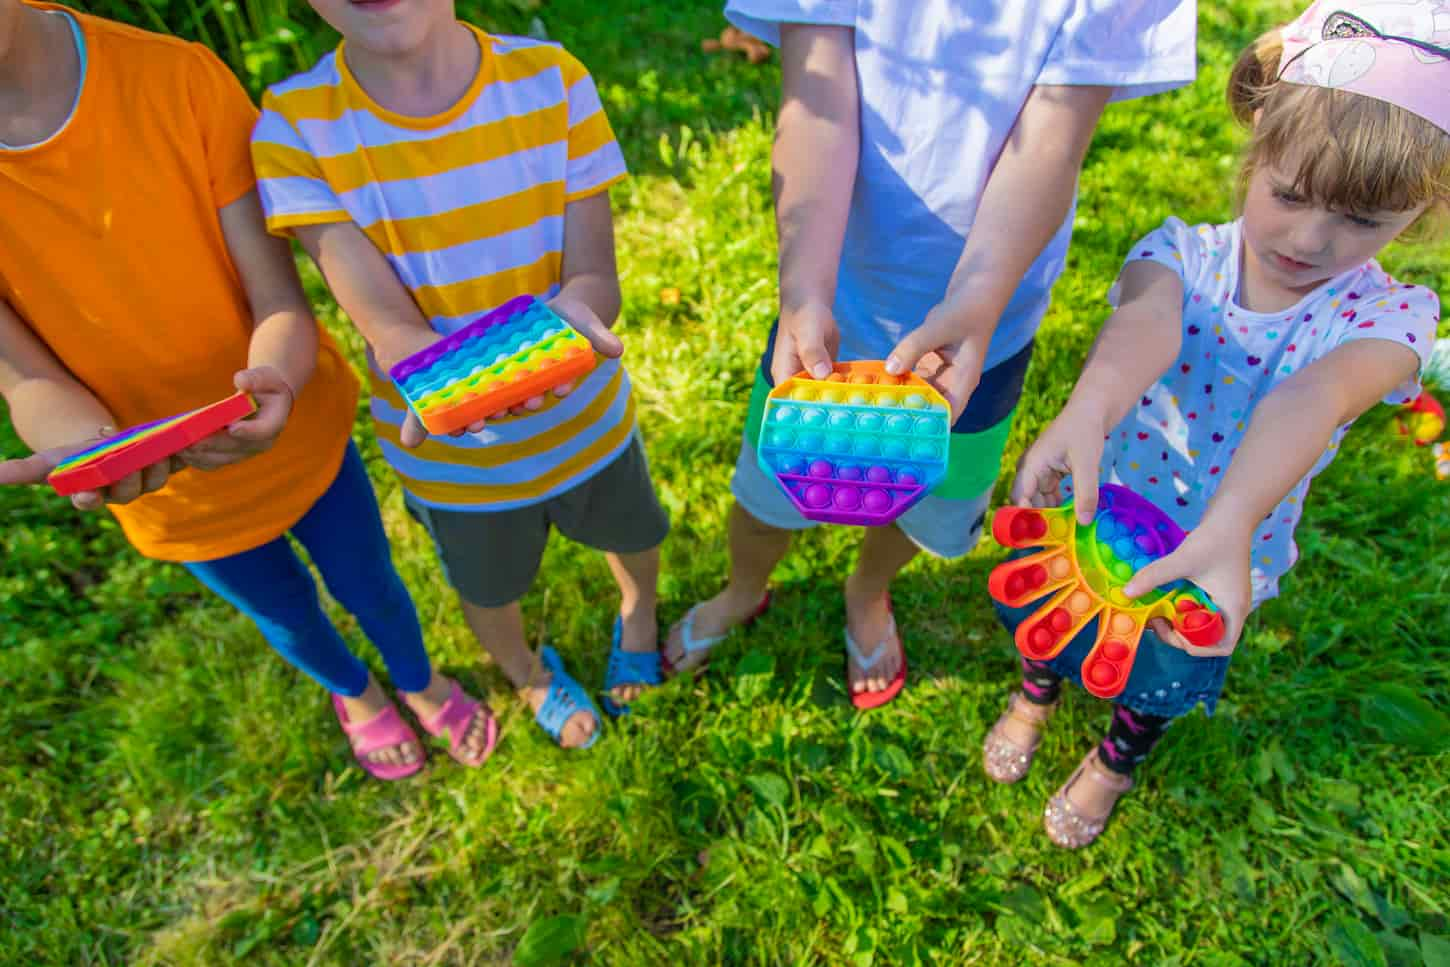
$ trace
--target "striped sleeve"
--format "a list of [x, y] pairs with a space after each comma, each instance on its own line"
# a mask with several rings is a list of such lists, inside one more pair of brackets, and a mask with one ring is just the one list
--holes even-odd
[[251, 152], [267, 226], [271, 233], [286, 237], [298, 226], [324, 224], [352, 220], [341, 201], [325, 178], [318, 162], [297, 130], [279, 108], [276, 96], [269, 90], [263, 97], [261, 114], [252, 133]]
[[595, 194], [626, 177], [626, 167], [621, 150], [615, 138], [592, 77], [578, 60], [564, 52], [561, 69], [567, 95], [568, 113], [568, 144], [565, 191], [567, 201], [572, 202]]

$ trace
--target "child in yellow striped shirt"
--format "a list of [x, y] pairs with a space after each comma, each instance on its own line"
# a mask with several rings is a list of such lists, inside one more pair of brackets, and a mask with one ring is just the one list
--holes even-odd
[[[383, 454], [402, 480], [409, 509], [429, 530], [471, 629], [533, 707], [538, 722], [564, 747], [586, 747], [597, 737], [599, 720], [589, 696], [548, 646], [537, 659], [526, 643], [519, 600], [533, 582], [550, 528], [605, 553], [623, 596], [605, 683], [607, 709], [620, 712], [643, 686], [659, 682], [655, 603], [659, 546], [669, 526], [656, 498], [635, 425], [635, 405], [612, 325], [620, 305], [608, 187], [625, 176], [623, 159], [592, 81], [580, 63], [557, 45], [486, 33], [456, 19], [452, 0], [309, 0], [344, 40], [312, 68], [269, 89], [253, 137], [253, 158], [270, 231], [298, 238], [320, 267], [339, 302], [369, 343], [373, 416]], [[517, 295], [537, 296], [588, 338], [604, 360], [581, 381], [452, 436], [429, 437], [384, 375], [391, 366]]]

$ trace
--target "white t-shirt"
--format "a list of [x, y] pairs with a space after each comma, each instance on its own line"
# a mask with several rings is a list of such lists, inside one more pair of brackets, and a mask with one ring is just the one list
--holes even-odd
[[[1116, 99], [1140, 96], [1187, 84], [1195, 75], [1195, 4], [1188, 0], [728, 0], [725, 14], [735, 25], [769, 43], [778, 44], [780, 22], [853, 26], [860, 99], [861, 149], [833, 308], [841, 329], [841, 359], [881, 358], [942, 299], [975, 217], [982, 190], [1020, 110], [1035, 84], [1114, 86]], [[1050, 288], [1064, 266], [1073, 217], [1072, 212], [1026, 274], [998, 325], [986, 363], [989, 368], [1015, 354], [1030, 342], [1047, 307]]]
[[[1196, 526], [1248, 428], [1254, 406], [1290, 375], [1341, 346], [1358, 339], [1383, 339], [1407, 345], [1419, 355], [1423, 368], [1433, 349], [1441, 305], [1435, 292], [1422, 286], [1397, 283], [1372, 260], [1325, 283], [1290, 308], [1278, 313], [1254, 313], [1237, 305], [1242, 246], [1240, 223], [1189, 226], [1175, 217], [1134, 246], [1126, 261], [1151, 260], [1177, 272], [1184, 281], [1183, 346], [1172, 367], [1151, 386], [1135, 409], [1112, 431], [1105, 449], [1101, 480], [1125, 485], [1152, 500], [1187, 530]], [[1337, 429], [1322, 456], [1255, 532], [1251, 575], [1254, 606], [1278, 594], [1278, 580], [1298, 560], [1293, 535], [1312, 481], [1335, 457], [1348, 424]], [[1419, 394], [1418, 379], [1412, 379], [1384, 398], [1390, 404], [1409, 402]], [[1116, 303], [1116, 286], [1108, 301]]]

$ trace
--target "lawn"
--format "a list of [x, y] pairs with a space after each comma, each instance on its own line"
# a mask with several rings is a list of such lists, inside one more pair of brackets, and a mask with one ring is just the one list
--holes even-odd
[[[1281, 597], [1252, 619], [1215, 718], [1196, 712], [1171, 730], [1098, 845], [1078, 854], [1053, 848], [1041, 830], [1041, 806], [1106, 723], [1106, 705], [1072, 692], [1023, 785], [999, 788], [982, 775], [979, 745], [1014, 682], [1015, 652], [991, 613], [984, 578], [1003, 553], [988, 542], [963, 562], [917, 561], [893, 589], [914, 672], [904, 697], [882, 711], [857, 715], [843, 696], [840, 587], [860, 535], [838, 527], [803, 536], [777, 574], [777, 607], [720, 649], [709, 677], [660, 688], [587, 754], [556, 751], [470, 637], [422, 530], [411, 522], [364, 419], [357, 426], [395, 551], [436, 658], [500, 711], [505, 739], [487, 768], [469, 773], [438, 754], [425, 778], [392, 786], [369, 781], [354, 764], [321, 691], [271, 653], [254, 628], [179, 569], [136, 557], [107, 516], [80, 517], [42, 490], [0, 492], [5, 554], [0, 577], [0, 864], [0, 962], [217, 964], [688, 963], [1450, 964], [1450, 755], [1447, 751], [1450, 507], [1425, 454], [1402, 443], [1384, 409], [1366, 416], [1316, 490], [1299, 536], [1304, 555]], [[777, 298], [768, 165], [779, 69], [699, 50], [725, 24], [715, 1], [551, 0], [500, 7], [504, 23], [523, 31], [534, 16], [592, 68], [635, 176], [614, 191], [625, 308], [621, 327], [656, 481], [675, 525], [664, 552], [662, 621], [667, 625], [723, 580], [727, 487], [756, 359]], [[1238, 140], [1222, 101], [1224, 79], [1238, 49], [1290, 7], [1235, 0], [1201, 9], [1199, 82], [1182, 92], [1110, 108], [1085, 166], [1073, 254], [1042, 333], [1006, 466], [1064, 400], [1103, 312], [1103, 295], [1130, 243], [1166, 217], [1227, 219]], [[524, 607], [533, 641], [552, 641], [587, 683], [601, 682], [615, 600], [603, 559], [557, 540]], [[1450, 244], [1391, 251], [1390, 270], [1450, 293]], [[319, 313], [359, 364], [362, 347], [307, 264], [302, 267]], [[374, 660], [355, 625], [338, 611], [345, 635]], [[0, 451], [24, 451], [0, 416]]]

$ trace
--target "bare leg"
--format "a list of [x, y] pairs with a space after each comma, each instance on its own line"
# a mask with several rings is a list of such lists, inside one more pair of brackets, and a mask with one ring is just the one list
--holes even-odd
[[[756, 609], [765, 593], [770, 575], [789, 547], [792, 532], [772, 527], [756, 519], [737, 503], [732, 506], [728, 520], [731, 568], [729, 581], [724, 589], [696, 607], [693, 630], [696, 637], [713, 637], [724, 634], [741, 623]], [[686, 656], [681, 635], [681, 626], [678, 622], [670, 631], [665, 654], [677, 671], [686, 671], [700, 664], [707, 657], [704, 649]]]
[[[893, 526], [868, 528], [860, 550], [856, 567], [844, 585], [848, 628], [858, 648], [868, 658], [892, 636], [886, 595], [891, 581], [918, 553], [918, 549], [900, 529]], [[895, 676], [901, 667], [901, 655], [898, 649], [886, 645], [879, 662], [868, 673], [851, 660], [849, 670], [849, 689], [854, 694], [863, 691], [881, 691]]]
[[[660, 556], [658, 547], [646, 551], [629, 554], [606, 553], [606, 559], [619, 587], [621, 595], [620, 613], [622, 620], [621, 647], [623, 651], [642, 653], [652, 652], [658, 649], [657, 598], [657, 586]], [[644, 688], [638, 684], [623, 684], [612, 690], [612, 697], [616, 703], [626, 705], [633, 701]]]
[[[552, 676], [543, 667], [536, 654], [529, 648], [525, 639], [521, 609], [517, 601], [498, 608], [484, 608], [464, 601], [463, 608], [465, 619], [476, 637], [535, 712], [543, 705]], [[587, 711], [581, 710], [569, 718], [561, 732], [560, 745], [565, 748], [579, 747], [587, 742], [595, 727], [595, 720]]]

